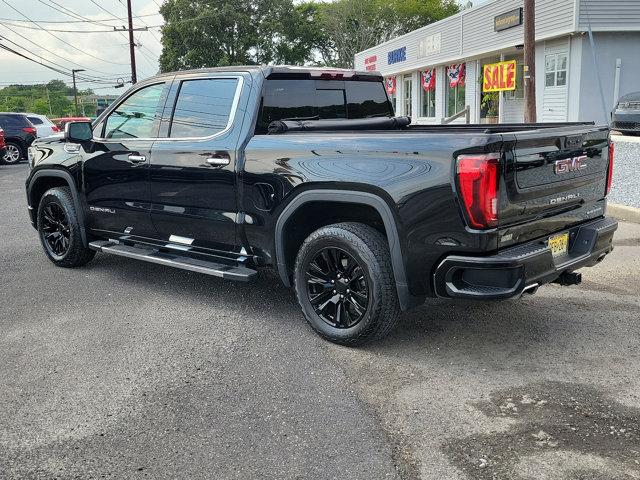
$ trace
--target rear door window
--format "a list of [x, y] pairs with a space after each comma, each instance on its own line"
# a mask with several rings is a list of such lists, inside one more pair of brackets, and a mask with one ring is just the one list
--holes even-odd
[[211, 79], [202, 79], [186, 80], [182, 82], [174, 109], [170, 126], [169, 137], [174, 138], [199, 138], [208, 137], [226, 130], [229, 125], [239, 80], [235, 78], [215, 78]]
[[42, 125], [43, 123], [43, 122], [40, 118], [34, 117], [27, 117], [30, 122], [34, 125]]
[[288, 80], [275, 79], [266, 81], [261, 111], [256, 130], [257, 133], [266, 133], [268, 125], [272, 122], [278, 120], [296, 119], [300, 120], [325, 119], [357, 119], [392, 115], [391, 107], [383, 83], [379, 82], [328, 80], [304, 80], [296, 79]]

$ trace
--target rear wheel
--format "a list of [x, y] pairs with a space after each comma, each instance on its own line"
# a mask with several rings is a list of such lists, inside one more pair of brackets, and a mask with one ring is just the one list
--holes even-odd
[[46, 255], [55, 264], [62, 267], [74, 267], [84, 265], [94, 258], [96, 252], [84, 246], [80, 232], [81, 228], [71, 194], [70, 188], [58, 187], [46, 191], [39, 203], [37, 221], [38, 230], [41, 242]]
[[295, 271], [295, 287], [299, 303], [308, 322], [320, 335], [335, 343], [355, 346], [386, 336], [397, 323], [400, 311], [387, 241], [381, 233], [367, 225], [355, 223], [341, 223], [324, 227], [314, 232], [305, 240], [297, 256]]
[[15, 164], [19, 162], [24, 157], [24, 153], [23, 149], [21, 145], [15, 142], [7, 141], [6, 144], [6, 152], [2, 158], [2, 162], [6, 164]]

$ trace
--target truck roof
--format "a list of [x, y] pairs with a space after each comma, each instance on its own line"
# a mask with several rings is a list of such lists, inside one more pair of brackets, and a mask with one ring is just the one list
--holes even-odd
[[266, 79], [273, 76], [281, 77], [285, 76], [302, 77], [316, 77], [320, 78], [323, 74], [338, 77], [345, 79], [366, 79], [378, 81], [382, 81], [382, 75], [376, 71], [360, 71], [349, 69], [326, 67], [296, 66], [281, 65], [241, 65], [237, 66], [231, 66], [184, 70], [169, 72], [158, 75], [158, 76], [173, 75], [184, 75], [193, 73], [220, 72], [260, 71]]

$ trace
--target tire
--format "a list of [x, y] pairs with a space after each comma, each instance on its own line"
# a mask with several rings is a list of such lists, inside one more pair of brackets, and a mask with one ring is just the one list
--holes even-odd
[[16, 164], [25, 157], [25, 152], [23, 147], [19, 143], [11, 141], [6, 141], [6, 152], [2, 159], [3, 164], [11, 165]]
[[[296, 294], [306, 320], [317, 333], [333, 343], [350, 346], [356, 346], [385, 337], [397, 325], [400, 310], [387, 240], [381, 233], [369, 226], [357, 223], [339, 223], [320, 228], [311, 234], [303, 243], [296, 258], [294, 279]], [[364, 294], [367, 298], [366, 302], [361, 298]]]
[[81, 235], [81, 227], [71, 194], [71, 190], [67, 187], [56, 187], [45, 192], [39, 203], [37, 217], [37, 224], [40, 240], [46, 255], [55, 265], [68, 268], [82, 266], [93, 259], [96, 252], [85, 247]]

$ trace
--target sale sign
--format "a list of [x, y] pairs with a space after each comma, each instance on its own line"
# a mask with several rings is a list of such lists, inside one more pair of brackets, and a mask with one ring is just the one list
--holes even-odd
[[514, 60], [484, 65], [483, 70], [483, 92], [487, 92], [508, 91], [516, 89], [516, 61]]

